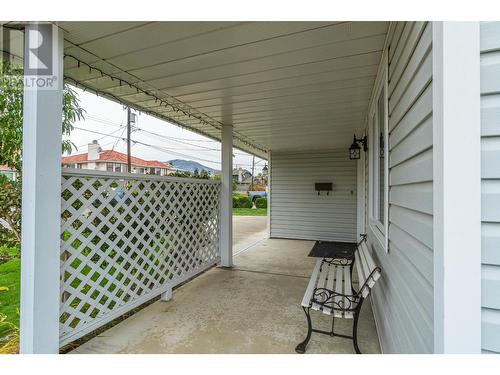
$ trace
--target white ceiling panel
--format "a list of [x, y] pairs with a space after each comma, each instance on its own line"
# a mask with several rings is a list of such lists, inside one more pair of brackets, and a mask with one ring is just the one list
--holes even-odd
[[289, 150], [349, 147], [353, 134], [363, 128], [369, 102], [388, 27], [388, 22], [160, 22], [148, 23], [112, 22], [108, 23], [64, 22], [66, 45], [65, 73], [68, 80], [121, 102], [220, 140], [220, 129], [223, 124], [234, 124], [236, 147], [265, 157], [267, 150]]

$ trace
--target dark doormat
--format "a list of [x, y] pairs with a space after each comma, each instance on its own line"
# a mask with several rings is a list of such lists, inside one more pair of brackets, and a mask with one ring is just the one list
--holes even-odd
[[331, 258], [338, 258], [353, 259], [356, 248], [356, 243], [345, 242], [329, 241], [317, 241], [314, 245], [310, 252], [308, 256], [312, 257]]

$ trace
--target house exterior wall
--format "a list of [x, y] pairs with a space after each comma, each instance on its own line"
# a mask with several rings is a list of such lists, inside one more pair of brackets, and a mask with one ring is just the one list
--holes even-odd
[[367, 234], [377, 262], [383, 270], [383, 276], [375, 287], [372, 302], [383, 353], [433, 353], [433, 140], [432, 97], [432, 24], [425, 22], [397, 22], [394, 26], [387, 42], [388, 71], [389, 186], [388, 251], [376, 236], [367, 216]]
[[481, 151], [482, 207], [482, 351], [487, 352], [495, 352], [500, 353], [500, 196], [500, 22], [481, 23], [480, 33], [481, 51]]
[[[273, 152], [271, 166], [271, 179], [272, 177], [270, 216], [270, 237], [300, 239], [319, 240], [356, 241], [356, 162], [349, 160], [347, 148], [335, 150], [283, 153]], [[315, 190], [315, 182], [333, 182], [333, 191], [328, 195], [322, 191], [320, 196]]]

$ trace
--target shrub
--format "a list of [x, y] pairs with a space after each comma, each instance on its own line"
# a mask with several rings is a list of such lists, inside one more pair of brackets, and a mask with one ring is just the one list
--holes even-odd
[[20, 243], [21, 235], [20, 231], [21, 217], [21, 185], [19, 181], [11, 181], [5, 175], [0, 175], [0, 218], [4, 222], [0, 224], [0, 244], [9, 247], [17, 247]]
[[249, 197], [244, 197], [244, 196], [240, 198], [239, 203], [240, 208], [251, 208], [253, 207], [253, 203]]
[[252, 208], [253, 206], [253, 204], [249, 197], [244, 196], [241, 196], [233, 195], [233, 208]]
[[232, 197], [233, 204], [233, 208], [238, 208], [240, 196], [234, 195]]
[[256, 208], [267, 208], [267, 198], [258, 198], [255, 200], [255, 204]]

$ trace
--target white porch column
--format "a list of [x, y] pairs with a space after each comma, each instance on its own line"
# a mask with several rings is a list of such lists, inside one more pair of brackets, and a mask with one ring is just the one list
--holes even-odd
[[480, 97], [480, 75], [479, 22], [433, 22], [433, 118], [434, 232], [434, 352], [439, 353], [479, 353], [481, 349], [481, 230]]
[[357, 162], [357, 238], [356, 242], [360, 240], [360, 235], [366, 233], [365, 226], [365, 172], [366, 152], [360, 152], [360, 158]]
[[222, 186], [220, 212], [220, 241], [221, 265], [225, 267], [232, 267], [233, 263], [232, 236], [232, 175], [233, 129], [232, 125], [224, 125], [222, 131], [222, 165], [221, 169], [222, 175]]
[[272, 193], [272, 151], [268, 149], [268, 158], [267, 162], [268, 166], [267, 187], [267, 201], [268, 199], [267, 206], [267, 230], [268, 238], [271, 238], [271, 226], [272, 222], [271, 213], [271, 207], [272, 201], [271, 203]]
[[[24, 88], [23, 129], [22, 214], [20, 332], [20, 353], [58, 353], [59, 347], [60, 232], [61, 186], [62, 97], [63, 75], [63, 35], [60, 29], [52, 25], [32, 24], [25, 27], [25, 40], [24, 67], [25, 73], [40, 81], [50, 75], [55, 77], [53, 89], [28, 87]], [[44, 65], [48, 66], [49, 71], [32, 71], [43, 65], [37, 65], [33, 56], [39, 57]]]

